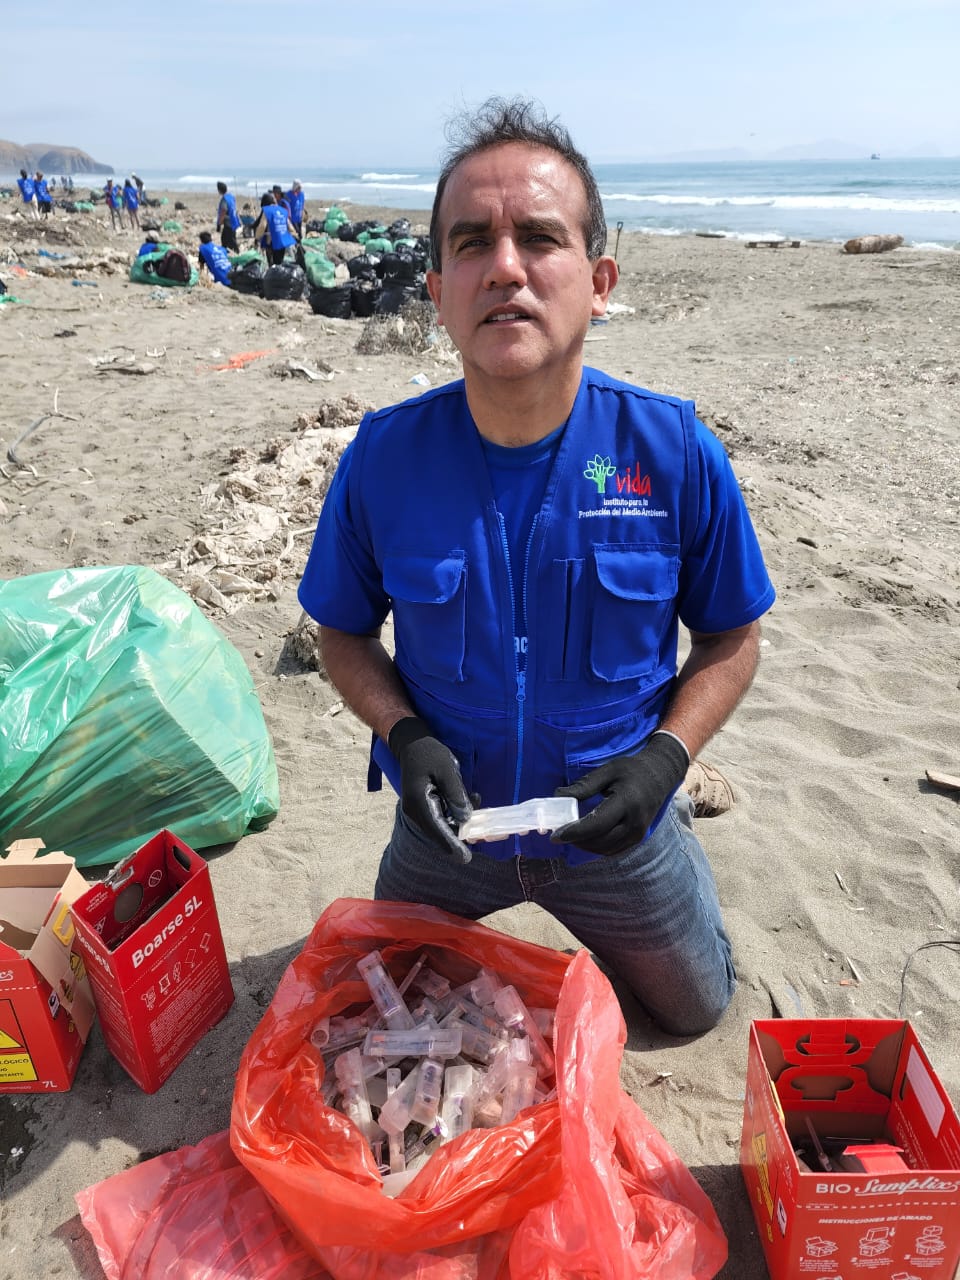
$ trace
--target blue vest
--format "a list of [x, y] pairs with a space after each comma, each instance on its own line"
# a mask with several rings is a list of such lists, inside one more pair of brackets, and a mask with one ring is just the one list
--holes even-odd
[[266, 205], [262, 210], [269, 229], [271, 247], [275, 250], [288, 247], [294, 243], [294, 238], [287, 229], [288, 213], [286, 207], [281, 205]]
[[21, 192], [24, 203], [30, 203], [34, 200], [35, 194], [35, 189], [33, 180], [29, 178], [21, 178], [16, 179]]
[[122, 193], [124, 203], [127, 209], [131, 211], [136, 211], [139, 207], [139, 199], [135, 187], [131, 186], [125, 186]]
[[241, 219], [237, 213], [235, 196], [228, 192], [221, 197], [218, 212], [223, 212], [225, 215], [224, 221], [228, 221], [233, 230], [237, 230], [241, 225]]
[[290, 219], [295, 224], [300, 224], [302, 220], [302, 216], [305, 202], [305, 196], [302, 190], [295, 192], [292, 190], [285, 194], [290, 210]]
[[[478, 435], [459, 382], [365, 418], [327, 498], [298, 595], [304, 608], [322, 623], [357, 635], [371, 631], [393, 610], [396, 666], [414, 707], [458, 757], [467, 790], [479, 792], [483, 806], [505, 805], [552, 792], [610, 757], [638, 750], [662, 717], [676, 673], [678, 619], [696, 631], [715, 632], [746, 625], [767, 610], [774, 596], [733, 472], [719, 442], [696, 420], [693, 404], [630, 386], [586, 369], [520, 564], [512, 564]], [[489, 856], [563, 856], [573, 865], [592, 856], [533, 833], [519, 840], [482, 845]], [[373, 759], [397, 787], [398, 767], [384, 743], [375, 739]], [[514, 651], [517, 634], [529, 636], [525, 658]], [[344, 555], [354, 533], [358, 550]], [[526, 619], [515, 618], [516, 599]]]
[[233, 267], [226, 251], [221, 245], [211, 241], [210, 243], [201, 243], [199, 247], [199, 255], [212, 274], [215, 280], [224, 285], [230, 286], [230, 273]]

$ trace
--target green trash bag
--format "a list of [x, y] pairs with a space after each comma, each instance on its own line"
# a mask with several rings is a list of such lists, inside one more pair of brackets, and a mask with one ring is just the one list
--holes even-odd
[[326, 252], [328, 241], [327, 234], [320, 235], [304, 236], [301, 242], [305, 250], [308, 249], [317, 252]]
[[163, 246], [160, 251], [136, 257], [130, 266], [129, 277], [131, 282], [150, 285], [181, 287], [194, 287], [199, 281], [199, 272], [196, 266], [189, 264], [190, 277], [189, 281], [182, 280], [160, 275], [157, 271], [157, 266], [170, 250], [170, 246]]
[[278, 810], [279, 794], [274, 754], [251, 676], [240, 654], [181, 590], [147, 567], [123, 566], [61, 570], [0, 582], [0, 848], [19, 838], [37, 837], [74, 857], [79, 866], [117, 862], [165, 827], [196, 849], [227, 843], [266, 825]]
[[177, 220], [173, 219], [167, 219], [162, 224], [162, 230], [177, 233], [182, 232], [183, 228], [181, 223]]
[[93, 203], [88, 201], [75, 201], [75, 208], [76, 212], [93, 212], [95, 207]]
[[258, 249], [249, 250], [233, 255], [228, 255], [232, 268], [241, 268], [251, 261], [263, 261], [262, 254]]
[[303, 258], [305, 272], [310, 285], [315, 288], [331, 288], [336, 284], [335, 265], [324, 253], [316, 252], [305, 248]]
[[338, 206], [332, 204], [326, 212], [324, 224], [324, 231], [329, 235], [335, 235], [339, 227], [349, 221], [348, 215]]

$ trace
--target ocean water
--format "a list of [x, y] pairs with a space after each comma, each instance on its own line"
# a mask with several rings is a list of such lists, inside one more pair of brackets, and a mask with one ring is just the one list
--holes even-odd
[[[656, 234], [716, 233], [742, 239], [776, 237], [839, 241], [863, 234], [900, 233], [908, 244], [960, 249], [960, 158], [887, 160], [882, 158], [851, 161], [736, 162], [601, 164], [594, 167], [610, 227]], [[141, 174], [149, 188], [175, 190], [214, 190], [218, 178], [227, 182], [238, 197], [254, 200], [277, 181], [287, 189], [294, 176], [300, 179], [307, 196], [308, 212], [337, 202], [349, 213], [350, 203], [382, 205], [404, 210], [429, 208], [435, 187], [436, 169], [382, 166], [376, 169], [301, 169], [292, 174], [247, 170], [230, 174], [201, 169]]]

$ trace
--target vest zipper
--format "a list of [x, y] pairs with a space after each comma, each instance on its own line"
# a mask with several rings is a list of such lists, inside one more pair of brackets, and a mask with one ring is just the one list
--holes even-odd
[[510, 604], [511, 630], [511, 640], [514, 657], [517, 708], [516, 759], [514, 794], [514, 803], [518, 802], [522, 766], [524, 718], [523, 714], [525, 695], [525, 673], [521, 668], [516, 646], [517, 628], [514, 582], [504, 517], [498, 510], [497, 514], [502, 548], [506, 566]]

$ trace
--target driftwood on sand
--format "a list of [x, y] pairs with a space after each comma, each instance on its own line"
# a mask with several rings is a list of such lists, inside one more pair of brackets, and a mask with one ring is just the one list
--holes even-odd
[[888, 251], [896, 248], [903, 244], [904, 239], [903, 235], [887, 234], [876, 234], [856, 237], [845, 242], [843, 246], [844, 252], [852, 254], [879, 253]]

